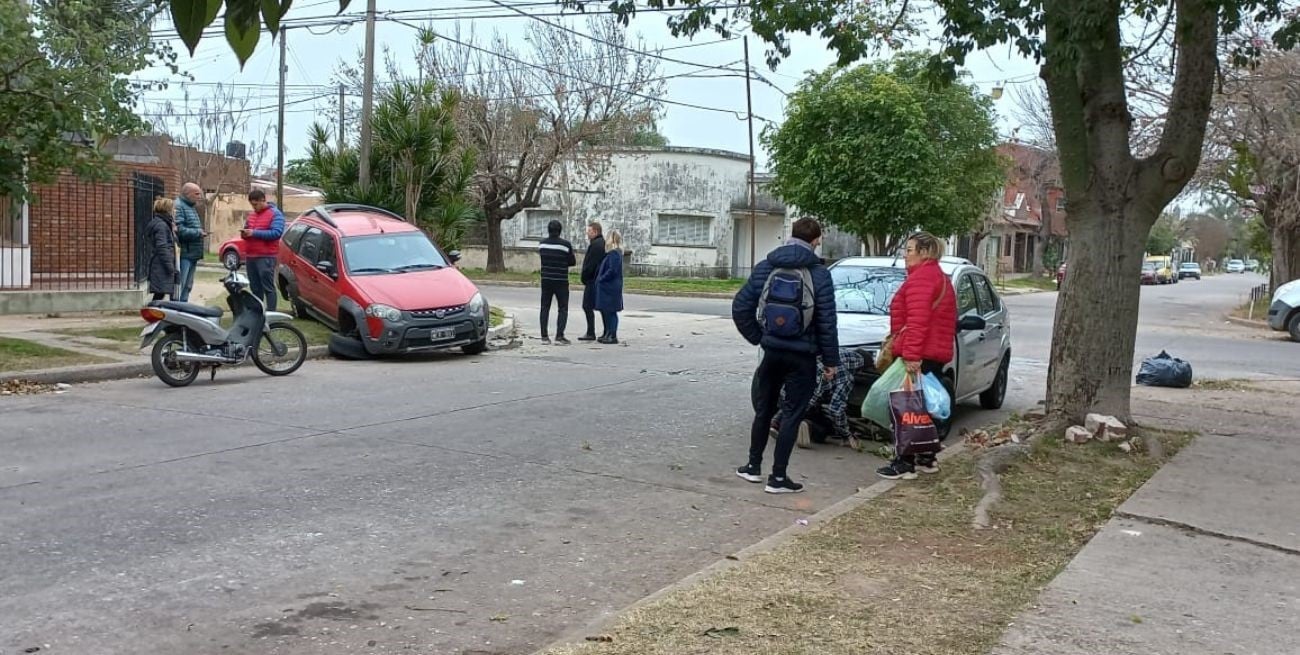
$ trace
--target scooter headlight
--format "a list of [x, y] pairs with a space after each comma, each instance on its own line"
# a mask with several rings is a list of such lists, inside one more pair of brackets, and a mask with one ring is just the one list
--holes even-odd
[[367, 316], [395, 322], [401, 319], [401, 311], [393, 307], [381, 304], [371, 304], [366, 308], [365, 312]]

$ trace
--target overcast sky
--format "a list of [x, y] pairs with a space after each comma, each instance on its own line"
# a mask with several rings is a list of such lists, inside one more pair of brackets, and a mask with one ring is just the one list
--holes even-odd
[[[251, 142], [268, 131], [273, 141], [276, 120], [278, 47], [264, 32], [256, 50], [242, 70], [219, 32], [211, 28], [192, 57], [175, 36], [168, 16], [154, 28], [160, 38], [169, 37], [180, 54], [177, 65], [197, 83], [182, 89], [181, 78], [160, 67], [139, 72], [137, 79], [173, 80], [169, 89], [147, 92], [141, 112], [149, 118], [169, 99], [194, 122], [201, 99], [212, 94], [215, 82], [235, 83], [248, 100], [248, 127], [243, 140]], [[328, 85], [341, 57], [354, 64], [364, 41], [364, 24], [358, 23], [331, 31], [322, 27], [289, 30], [286, 126], [287, 160], [305, 155], [308, 128], [315, 120], [333, 126], [337, 115], [337, 91]], [[745, 113], [745, 79], [739, 78], [669, 79], [666, 100], [721, 109], [725, 113], [665, 104], [660, 128], [672, 145], [723, 149], [743, 153], [749, 149]], [[995, 105], [999, 113], [999, 130], [1005, 137], [1017, 126], [1010, 87], [1037, 83], [1035, 63], [1015, 55], [1006, 45], [972, 55], [967, 69], [975, 85], [984, 93], [1005, 82], [1009, 90]], [[495, 29], [520, 37], [532, 19], [517, 15], [487, 0], [447, 0], [433, 5], [425, 0], [377, 0], [377, 12], [423, 10], [445, 18], [460, 16], [462, 29], [486, 34]], [[674, 38], [666, 26], [666, 15], [661, 13], [639, 15], [628, 28], [652, 47], [674, 48], [695, 43], [705, 44], [666, 53], [676, 59], [712, 66], [732, 65], [743, 57], [742, 41], [706, 44], [720, 39], [714, 32], [699, 35], [693, 40]], [[798, 35], [792, 39], [793, 54], [774, 71], [767, 70], [763, 55], [764, 44], [756, 37], [750, 38], [751, 62], [763, 77], [789, 93], [808, 70], [819, 70], [834, 64], [834, 57], [820, 38]], [[754, 114], [778, 122], [784, 117], [784, 94], [764, 83], [753, 83]], [[410, 52], [415, 43], [415, 29], [392, 22], [377, 22], [376, 41], [400, 53]], [[291, 9], [287, 18], [332, 17], [337, 9], [337, 0], [298, 0]], [[560, 7], [532, 0], [506, 0], [526, 12], [558, 13]], [[663, 76], [698, 70], [684, 64], [660, 62]], [[353, 0], [344, 18], [364, 15], [365, 0]], [[767, 157], [757, 142], [757, 133], [765, 123], [755, 121], [758, 168], [765, 168]], [[585, 19], [549, 18], [586, 32]], [[451, 19], [428, 23], [436, 30], [449, 32], [456, 27]], [[919, 49], [938, 47], [924, 38], [912, 44]], [[381, 83], [385, 75], [381, 63], [376, 74]], [[497, 16], [493, 18], [466, 18], [474, 14]], [[265, 162], [274, 166], [273, 149]], [[188, 108], [182, 100], [187, 90], [190, 98]]]

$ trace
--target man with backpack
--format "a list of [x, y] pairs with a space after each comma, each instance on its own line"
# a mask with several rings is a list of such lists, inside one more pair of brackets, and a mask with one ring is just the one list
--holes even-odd
[[821, 227], [813, 218], [803, 218], [794, 223], [790, 239], [756, 266], [747, 283], [733, 300], [733, 319], [742, 336], [749, 342], [762, 347], [763, 357], [755, 373], [752, 392], [755, 415], [751, 428], [751, 440], [748, 463], [736, 471], [738, 476], [752, 483], [764, 482], [761, 465], [773, 419], [780, 411], [779, 430], [770, 474], [766, 479], [765, 491], [772, 494], [801, 492], [804, 486], [791, 480], [787, 471], [788, 461], [796, 441], [798, 428], [817, 386], [818, 356], [822, 357], [823, 375], [828, 381], [834, 378], [840, 363], [837, 333], [834, 287], [830, 274], [814, 250], [821, 243]]

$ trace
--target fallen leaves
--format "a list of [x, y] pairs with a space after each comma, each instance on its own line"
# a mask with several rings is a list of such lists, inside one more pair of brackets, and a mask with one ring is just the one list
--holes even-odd
[[67, 385], [62, 386], [58, 385], [52, 385], [39, 383], [27, 380], [8, 380], [0, 384], [0, 396], [15, 395], [28, 395], [51, 392], [57, 389], [66, 389]]
[[993, 432], [982, 429], [973, 430], [963, 429], [960, 436], [969, 448], [976, 449], [991, 448], [1010, 443], [1022, 443], [1021, 437], [1010, 427], [1003, 427]]

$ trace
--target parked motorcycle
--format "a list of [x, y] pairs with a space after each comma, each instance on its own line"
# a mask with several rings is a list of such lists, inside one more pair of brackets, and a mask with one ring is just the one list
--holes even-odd
[[239, 272], [237, 263], [221, 281], [228, 293], [227, 302], [233, 315], [233, 321], [229, 329], [221, 327], [222, 309], [175, 301], [152, 301], [139, 312], [149, 324], [141, 332], [141, 350], [157, 338], [151, 354], [152, 369], [161, 381], [173, 387], [187, 386], [195, 380], [203, 367], [210, 367], [213, 379], [219, 366], [244, 364], [250, 357], [260, 371], [273, 376], [283, 376], [295, 372], [307, 358], [307, 343], [304, 334], [292, 324], [292, 317], [287, 314], [267, 311], [262, 300], [251, 293], [248, 278]]

